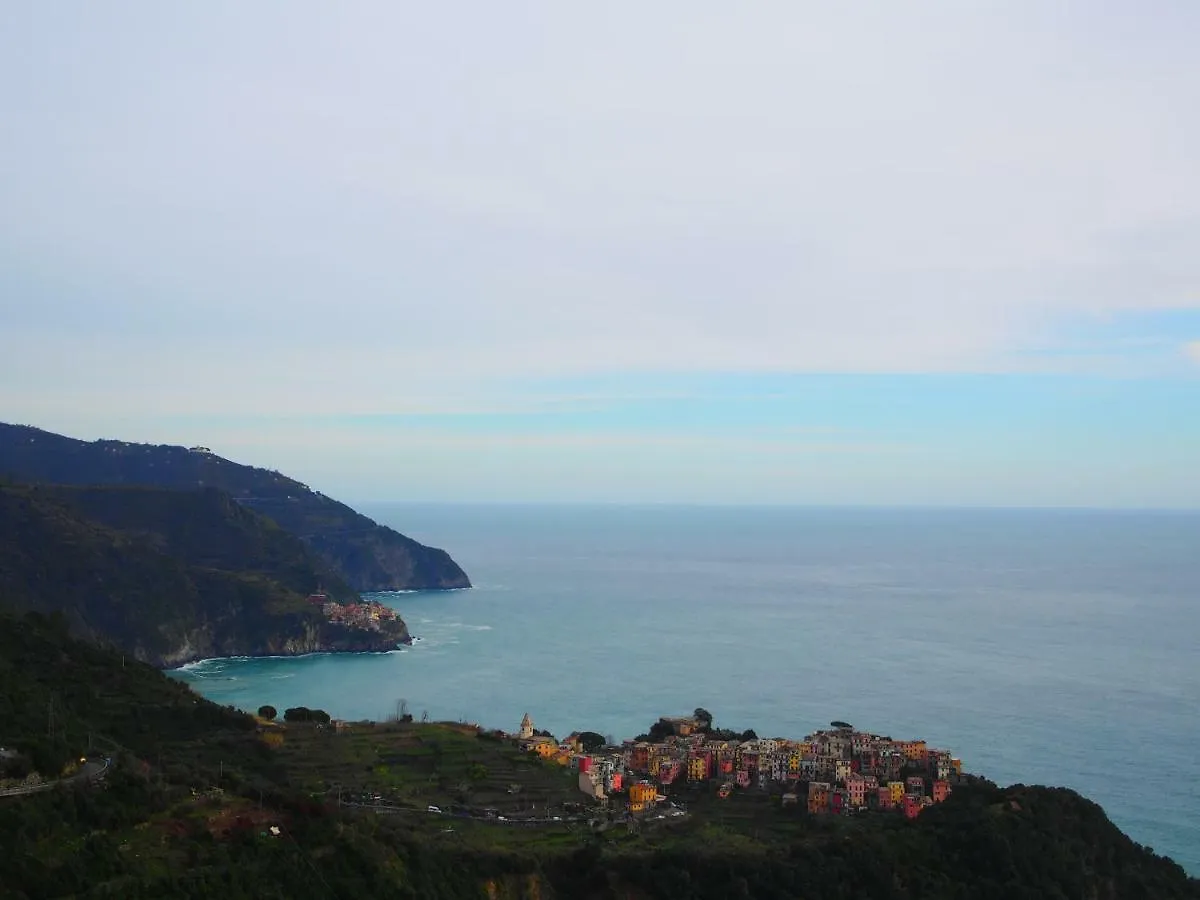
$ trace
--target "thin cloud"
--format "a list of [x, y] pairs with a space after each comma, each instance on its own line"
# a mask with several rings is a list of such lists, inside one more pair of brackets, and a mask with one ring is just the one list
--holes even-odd
[[[222, 0], [187, 6], [116, 0], [57, 14], [50, 4], [25, 4], [0, 33], [0, 99], [7, 127], [0, 151], [0, 404], [6, 417], [78, 434], [214, 444], [236, 433], [268, 463], [384, 471], [404, 447], [353, 450], [364, 432], [329, 424], [339, 417], [595, 415], [641, 400], [728, 400], [739, 378], [770, 390], [768, 375], [806, 373], [1193, 376], [1200, 277], [1200, 118], [1178, 112], [1200, 107], [1196, 4], [1161, 3], [1151, 17], [1137, 4], [774, 2], [750, 5], [520, 2], [473, 9], [469, 28], [451, 7], [290, 2], [285, 29], [270, 8]], [[677, 470], [638, 466], [639, 454], [707, 459], [706, 485], [737, 467], [694, 445], [612, 430], [602, 451], [575, 437], [514, 437], [493, 452], [539, 462], [502, 472], [532, 484], [557, 452], [604, 467], [609, 453], [643, 474], [647, 491]], [[403, 459], [426, 477], [478, 462], [469, 445], [430, 444]], [[799, 433], [791, 437], [850, 455], [850, 436]], [[738, 437], [725, 455], [768, 468]], [[584, 482], [574, 469], [563, 491]], [[976, 471], [962, 483], [991, 483]]]
[[[1002, 371], [1027, 367], [1021, 349], [1094, 314], [1195, 308], [1200, 187], [1193, 170], [1200, 123], [1176, 111], [1194, 106], [1199, 63], [1181, 35], [1195, 32], [1200, 14], [1183, 4], [1131, 19], [1120, 6], [1070, 14], [1033, 2], [997, 6], [798, 4], [675, 12], [617, 3], [601, 13], [539, 6], [533, 30], [507, 15], [477, 11], [479, 27], [463, 31], [449, 10], [392, 11], [351, 5], [337, 16], [299, 4], [280, 43], [274, 15], [216, 2], [200, 16], [115, 4], [65, 20], [31, 8], [0, 54], [0, 93], [13, 125], [0, 160], [14, 176], [0, 186], [0, 243], [14, 275], [0, 302], [10, 328], [78, 328], [95, 341], [132, 340], [143, 347], [182, 332], [199, 354], [253, 379], [258, 369], [238, 345], [282, 345], [324, 354], [327, 369], [346, 367], [350, 356], [375, 356], [358, 383], [460, 372], [479, 378], [613, 371]], [[48, 69], [52, 52], [76, 62]]]

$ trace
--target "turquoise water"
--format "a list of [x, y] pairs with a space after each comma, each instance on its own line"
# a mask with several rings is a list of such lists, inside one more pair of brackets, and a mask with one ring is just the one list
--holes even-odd
[[895, 736], [923, 737], [962, 756], [967, 768], [999, 781], [1069, 785], [1101, 803], [1121, 829], [1200, 875], [1200, 716], [1200, 597], [1200, 515], [1155, 513], [393, 505], [362, 509], [415, 538], [449, 549], [478, 585], [473, 591], [379, 595], [402, 612], [419, 642], [396, 653], [204, 662], [176, 673], [212, 699], [244, 707], [309, 705], [349, 719], [393, 716], [402, 698], [414, 714], [515, 729], [524, 711], [556, 734], [584, 728], [624, 738], [644, 730], [659, 715], [709, 708], [720, 725], [797, 737], [836, 718]]

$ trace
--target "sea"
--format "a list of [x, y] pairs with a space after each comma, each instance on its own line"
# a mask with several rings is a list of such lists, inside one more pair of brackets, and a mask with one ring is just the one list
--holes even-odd
[[1069, 786], [1099, 803], [1124, 832], [1200, 877], [1200, 513], [1119, 511], [638, 506], [361, 504], [364, 513], [425, 543], [446, 548], [473, 578], [473, 590], [374, 594], [401, 612], [417, 641], [392, 653], [202, 661], [173, 672], [207, 697], [242, 708], [310, 706], [344, 719], [386, 719], [407, 711], [419, 719], [464, 721], [515, 731], [524, 713], [556, 735], [586, 729], [624, 740], [644, 731], [659, 717], [706, 708], [719, 726], [796, 739], [837, 719], [893, 738], [922, 738], [963, 758], [965, 769], [999, 782]]

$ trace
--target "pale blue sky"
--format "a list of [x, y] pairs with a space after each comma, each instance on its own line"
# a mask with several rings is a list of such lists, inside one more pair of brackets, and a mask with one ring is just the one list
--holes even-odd
[[1200, 506], [1200, 116], [1200, 6], [1187, 2], [712, 3], [504, 4], [63, 2], [5, 4], [0, 60], [0, 417], [77, 435], [207, 445], [230, 458], [279, 468], [346, 499]]

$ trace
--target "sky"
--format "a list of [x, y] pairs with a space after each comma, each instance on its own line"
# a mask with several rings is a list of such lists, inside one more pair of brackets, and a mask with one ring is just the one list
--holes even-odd
[[209, 446], [224, 457], [281, 470], [345, 500], [1200, 507], [1200, 57], [1200, 6], [1189, 0], [778, 2], [414, 4], [277, 0], [191, 3], [5, 2], [0, 63], [0, 418], [77, 436]]

